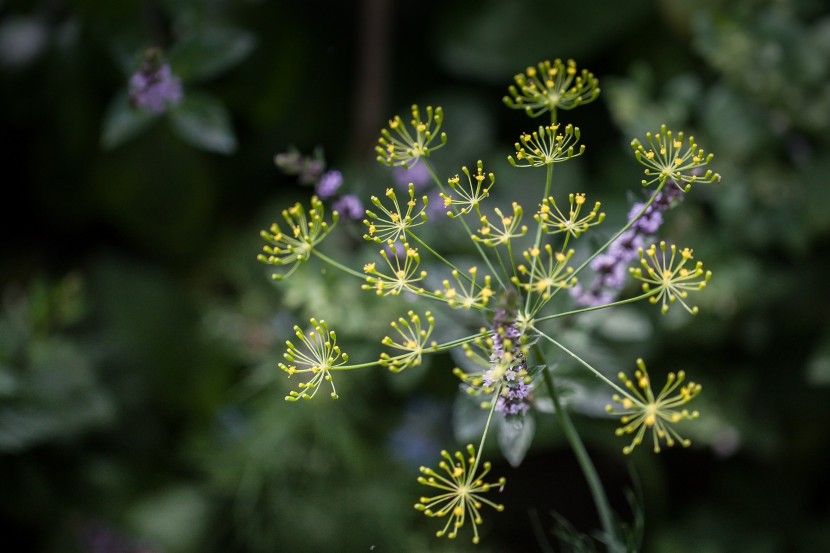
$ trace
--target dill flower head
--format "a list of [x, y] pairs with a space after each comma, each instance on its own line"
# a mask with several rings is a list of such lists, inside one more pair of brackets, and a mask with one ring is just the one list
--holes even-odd
[[650, 430], [652, 435], [654, 452], [659, 454], [661, 439], [670, 448], [677, 442], [686, 448], [691, 444], [690, 440], [682, 438], [672, 425], [684, 420], [692, 420], [699, 417], [699, 412], [680, 408], [698, 395], [702, 389], [701, 385], [690, 381], [684, 385], [685, 373], [681, 371], [677, 373], [669, 373], [666, 384], [655, 398], [643, 359], [637, 359], [638, 370], [634, 372], [634, 378], [630, 379], [622, 372], [618, 376], [625, 386], [626, 392], [624, 396], [614, 394], [613, 399], [619, 405], [619, 409], [611, 405], [606, 406], [606, 410], [610, 415], [619, 416], [623, 426], [614, 431], [617, 436], [635, 434], [632, 443], [622, 449], [625, 454], [631, 453], [636, 446], [642, 443], [646, 433]]
[[311, 200], [311, 207], [308, 211], [298, 202], [292, 207], [282, 211], [282, 215], [288, 226], [288, 230], [284, 233], [277, 223], [273, 223], [268, 231], [262, 230], [259, 235], [271, 245], [263, 246], [263, 253], [258, 255], [257, 259], [262, 263], [281, 266], [293, 265], [285, 274], [274, 273], [271, 277], [275, 280], [280, 280], [291, 275], [303, 261], [308, 260], [313, 250], [334, 229], [339, 217], [337, 211], [333, 212], [331, 225], [324, 220], [325, 210], [321, 201], [315, 195]]
[[393, 356], [385, 352], [380, 354], [380, 364], [387, 367], [393, 372], [399, 372], [411, 366], [417, 366], [421, 364], [423, 355], [429, 351], [434, 350], [437, 344], [434, 340], [427, 345], [434, 328], [434, 318], [430, 311], [426, 311], [425, 316], [427, 323], [427, 328], [423, 328], [420, 316], [410, 309], [407, 314], [409, 320], [402, 317], [390, 324], [401, 340], [397, 342], [389, 336], [384, 337], [380, 342], [385, 346], [405, 352], [398, 355]]
[[576, 239], [590, 227], [600, 224], [605, 219], [605, 212], [598, 212], [602, 203], [596, 202], [588, 214], [580, 218], [583, 207], [586, 201], [585, 194], [571, 194], [569, 196], [569, 210], [567, 216], [560, 210], [552, 196], [544, 199], [541, 204], [539, 212], [533, 217], [546, 234], [568, 233]]
[[659, 255], [657, 247], [653, 244], [648, 249], [639, 248], [640, 261], [641, 267], [632, 268], [628, 270], [634, 278], [643, 281], [642, 288], [644, 292], [653, 294], [648, 298], [651, 303], [662, 302], [661, 312], [666, 313], [669, 309], [670, 304], [679, 301], [688, 312], [694, 315], [699, 311], [697, 306], [689, 306], [686, 301], [689, 291], [702, 290], [706, 286], [712, 275], [711, 271], [704, 271], [702, 262], [698, 261], [692, 268], [686, 267], [686, 262], [693, 259], [693, 251], [687, 247], [679, 251], [673, 243], [670, 247], [671, 256], [667, 258], [667, 246], [664, 240], [659, 243]]
[[348, 355], [342, 352], [336, 342], [336, 335], [334, 331], [329, 329], [325, 321], [311, 318], [312, 329], [305, 333], [297, 326], [293, 328], [304, 349], [299, 349], [290, 341], [286, 341], [287, 351], [283, 356], [290, 364], [278, 363], [279, 368], [285, 372], [291, 377], [295, 374], [310, 374], [311, 378], [306, 382], [302, 382], [298, 385], [300, 392], [292, 391], [284, 398], [288, 401], [295, 401], [299, 399], [310, 399], [315, 396], [323, 382], [328, 382], [331, 387], [330, 396], [334, 399], [338, 398], [333, 382], [331, 371], [337, 367], [348, 362]]
[[[517, 266], [518, 273], [526, 280], [521, 279], [517, 276], [513, 277], [512, 282], [518, 287], [529, 293], [537, 294], [544, 300], [548, 300], [554, 290], [561, 288], [569, 288], [576, 284], [576, 277], [571, 276], [575, 270], [567, 265], [574, 253], [573, 249], [564, 252], [554, 251], [550, 244], [545, 244], [543, 250], [533, 247], [522, 253], [528, 264], [521, 264]], [[547, 264], [542, 260], [542, 250], [547, 258]]]
[[703, 149], [699, 148], [692, 136], [686, 138], [683, 132], [675, 134], [663, 124], [659, 132], [646, 134], [647, 147], [636, 138], [632, 140], [631, 145], [637, 160], [647, 168], [643, 171], [647, 178], [642, 181], [642, 185], [647, 186], [657, 181], [661, 185], [667, 180], [672, 181], [677, 187], [686, 192], [690, 189], [692, 184], [717, 182], [721, 180], [720, 174], [707, 170], [701, 176], [702, 168], [710, 163], [714, 155], [705, 153]]
[[515, 143], [516, 157], [508, 156], [508, 160], [513, 167], [541, 167], [563, 162], [583, 154], [586, 146], [580, 145], [578, 149], [574, 148], [580, 140], [580, 129], [569, 124], [565, 126], [564, 131], [560, 132], [561, 125], [556, 124], [547, 126], [541, 126], [531, 133], [525, 133], [520, 136], [519, 142]]
[[[429, 157], [431, 152], [440, 148], [447, 142], [446, 133], [439, 133], [443, 118], [443, 112], [441, 107], [426, 106], [426, 118], [421, 119], [421, 113], [417, 105], [413, 105], [411, 109], [412, 116], [410, 129], [399, 115], [389, 121], [389, 126], [381, 131], [381, 136], [375, 149], [378, 155], [377, 160], [383, 165], [390, 167], [398, 166], [412, 168], [423, 157]], [[440, 140], [440, 144], [432, 145], [436, 138]]]
[[480, 465], [482, 470], [478, 473], [479, 463], [475, 449], [471, 444], [466, 446], [466, 455], [459, 451], [452, 455], [445, 450], [441, 452], [442, 460], [437, 471], [427, 467], [420, 467], [421, 474], [418, 478], [419, 483], [437, 490], [437, 494], [430, 497], [421, 497], [414, 507], [428, 516], [439, 518], [448, 517], [444, 528], [435, 533], [437, 537], [446, 536], [451, 539], [457, 537], [459, 529], [463, 527], [468, 518], [472, 522], [473, 536], [472, 541], [477, 544], [480, 540], [478, 528], [483, 522], [480, 512], [483, 505], [487, 505], [501, 512], [505, 507], [482, 496], [493, 488], [501, 489], [507, 481], [503, 476], [495, 482], [485, 484], [484, 479], [491, 469], [491, 463], [485, 462]]
[[464, 274], [454, 268], [452, 274], [455, 284], [446, 279], [442, 282], [444, 290], [436, 290], [433, 295], [437, 299], [444, 300], [450, 307], [460, 309], [473, 309], [484, 310], [495, 293], [491, 287], [491, 276], [486, 274], [482, 284], [477, 282], [478, 267], [472, 267]]
[[557, 109], [569, 110], [595, 100], [600, 92], [597, 78], [590, 72], [584, 69], [578, 70], [575, 60], [564, 62], [557, 58], [553, 63], [546, 61], [541, 62], [535, 67], [528, 67], [525, 73], [514, 75], [515, 85], [510, 85], [508, 89], [509, 94], [503, 97], [504, 104], [514, 109], [522, 109], [532, 118]]
[[415, 187], [413, 183], [409, 183], [408, 188], [409, 199], [406, 203], [406, 211], [402, 214], [400, 204], [393, 188], [387, 188], [385, 196], [390, 199], [393, 205], [392, 209], [386, 208], [378, 197], [372, 195], [371, 202], [382, 211], [380, 215], [370, 210], [366, 210], [367, 219], [363, 222], [368, 228], [367, 234], [364, 235], [364, 239], [374, 241], [379, 243], [384, 241], [391, 244], [397, 241], [406, 239], [406, 233], [408, 229], [421, 225], [427, 220], [426, 209], [428, 205], [428, 197], [423, 195], [420, 210], [416, 210], [417, 202], [415, 195]]
[[[495, 181], [494, 173], [484, 173], [483, 164], [479, 159], [476, 172], [473, 176], [465, 165], [462, 169], [467, 178], [468, 186], [463, 185], [458, 174], [448, 179], [449, 188], [456, 194], [456, 198], [449, 194], [441, 193], [445, 208], [455, 206], [458, 212], [448, 211], [447, 216], [454, 217], [467, 214], [474, 209], [480, 214], [479, 207], [481, 202], [489, 196], [489, 191]], [[485, 184], [485, 180], [489, 180], [489, 184]]]
[[408, 291], [418, 294], [424, 293], [424, 289], [413, 285], [418, 282], [423, 280], [427, 275], [426, 271], [417, 271], [420, 264], [420, 256], [416, 248], [412, 248], [408, 243], [389, 245], [391, 256], [384, 250], [379, 250], [390, 271], [388, 274], [379, 271], [374, 262], [364, 265], [364, 271], [367, 275], [365, 284], [361, 285], [363, 290], [373, 290], [380, 296], [397, 296], [403, 291]]
[[482, 226], [478, 231], [478, 235], [472, 235], [471, 238], [490, 247], [496, 247], [500, 245], [509, 245], [512, 240], [523, 236], [527, 233], [528, 227], [521, 224], [523, 213], [522, 207], [518, 203], [512, 202], [512, 215], [506, 215], [498, 208], [494, 208], [497, 223], [491, 223], [485, 215], [480, 216], [480, 222]]

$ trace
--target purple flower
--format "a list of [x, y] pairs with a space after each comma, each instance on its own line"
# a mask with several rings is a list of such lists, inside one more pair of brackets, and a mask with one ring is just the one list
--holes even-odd
[[613, 288], [621, 288], [625, 278], [626, 265], [630, 259], [623, 259], [618, 256], [607, 254], [602, 254], [595, 258], [591, 263], [591, 267], [595, 272], [602, 286]]
[[[529, 398], [530, 392], [530, 387], [525, 380], [527, 373], [527, 362], [519, 344], [521, 333], [515, 321], [515, 315], [510, 311], [503, 309], [499, 309], [494, 313], [493, 324], [493, 346], [491, 360], [497, 367], [505, 361], [505, 349], [509, 343], [511, 365], [504, 370], [500, 376], [504, 388], [494, 408], [506, 416], [523, 416], [530, 408]], [[493, 375], [484, 379], [484, 386], [490, 386], [496, 384], [496, 379]]]
[[444, 216], [448, 209], [444, 206], [444, 201], [440, 194], [439, 190], [435, 189], [427, 192], [428, 204], [426, 210], [427, 218], [432, 218]]
[[406, 248], [403, 242], [397, 241], [391, 244], [387, 243], [384, 245], [384, 249], [389, 259], [396, 259], [403, 260], [406, 256]]
[[343, 183], [343, 177], [341, 172], [336, 170], [330, 170], [323, 174], [317, 184], [315, 192], [320, 199], [328, 199], [334, 196], [337, 191]]
[[507, 395], [501, 395], [497, 401], [496, 410], [502, 413], [506, 416], [510, 415], [515, 416], [520, 416], [524, 415], [529, 411], [530, 407], [528, 400], [530, 393], [530, 386], [522, 380], [518, 380], [514, 385], [507, 386]]
[[410, 168], [399, 166], [393, 167], [393, 177], [397, 187], [407, 191], [409, 183], [413, 184], [415, 189], [418, 190], [426, 186], [431, 180], [431, 176], [424, 163], [418, 163]]
[[340, 214], [344, 219], [357, 220], [361, 218], [365, 213], [364, 208], [359, 198], [356, 195], [350, 194], [341, 197], [333, 203], [332, 208]]
[[[570, 289], [570, 294], [578, 305], [595, 307], [611, 303], [615, 296], [610, 292], [604, 289], [601, 285], [597, 286], [592, 285], [589, 289], [585, 290], [579, 284]], [[595, 283], [599, 282], [598, 278]]]
[[616, 294], [624, 285], [627, 267], [631, 261], [637, 257], [639, 249], [645, 245], [645, 237], [656, 233], [663, 222], [662, 212], [670, 208], [674, 200], [683, 197], [683, 193], [677, 186], [670, 186], [659, 192], [650, 206], [640, 202], [633, 204], [628, 214], [628, 221], [633, 222], [630, 228], [619, 236], [608, 248], [607, 252], [596, 257], [590, 264], [597, 276], [587, 290], [578, 285], [570, 289], [570, 294], [578, 305], [595, 307], [613, 302]]
[[644, 246], [644, 239], [641, 233], [632, 228], [621, 235], [608, 247], [608, 253], [615, 258], [628, 261], [633, 260], [638, 254], [638, 249]]
[[129, 84], [129, 90], [130, 102], [133, 107], [157, 114], [164, 113], [169, 108], [178, 104], [183, 99], [183, 91], [180, 79], [173, 74], [168, 63], [160, 64], [154, 59], [147, 59], [142, 65], [141, 69], [130, 77]]
[[[653, 202], [643, 213], [641, 217], [634, 222], [631, 229], [635, 229], [645, 234], [654, 234], [662, 224], [663, 218], [658, 208]], [[645, 204], [641, 203], [635, 203], [629, 213], [628, 220], [631, 221], [642, 211]]]

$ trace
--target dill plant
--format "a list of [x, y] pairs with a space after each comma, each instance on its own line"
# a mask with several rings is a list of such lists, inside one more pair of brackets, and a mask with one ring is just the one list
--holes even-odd
[[[454, 452], [441, 451], [437, 469], [421, 467], [418, 481], [427, 489], [414, 508], [441, 521], [436, 536], [454, 538], [468, 526], [474, 543], [478, 543], [485, 506], [501, 512], [505, 507], [488, 496], [508, 484], [503, 477], [490, 477], [491, 465], [481, 454], [498, 417], [520, 428], [540, 397], [548, 395], [554, 406], [557, 419], [586, 477], [602, 526], [599, 539], [613, 553], [630, 549], [615, 520], [598, 475], [562, 401], [550, 351], [572, 359], [610, 388], [607, 415], [620, 421], [615, 435], [627, 438], [624, 454], [645, 443], [655, 452], [674, 445], [689, 446], [675, 425], [700, 415], [686, 407], [702, 390], [681, 371], [671, 373], [656, 395], [644, 361], [638, 358], [632, 376], [620, 372], [616, 383], [555, 337], [551, 329], [559, 319], [639, 301], [657, 303], [664, 314], [677, 303], [691, 314], [698, 313], [688, 296], [704, 288], [711, 277], [690, 249], [654, 239], [665, 213], [698, 185], [720, 181], [720, 176], [705, 167], [713, 160], [691, 137], [664, 127], [631, 142], [634, 160], [644, 166], [644, 178], [639, 185], [648, 191], [648, 199], [631, 207], [626, 224], [583, 260], [576, 262], [573, 243], [606, 220], [600, 203], [577, 191], [560, 191], [554, 185], [554, 168], [585, 153], [580, 128], [559, 122], [559, 114], [594, 101], [601, 94], [597, 77], [571, 60], [544, 61], [516, 76], [502, 102], [532, 118], [547, 118], [546, 123], [520, 135], [508, 160], [513, 167], [539, 171], [538, 201], [530, 218], [516, 201], [505, 209], [487, 206], [496, 178], [479, 160], [475, 168], [460, 167], [462, 173], [440, 178], [431, 162], [432, 155], [447, 143], [442, 107], [412, 107], [408, 117], [394, 116], [382, 131], [376, 147], [378, 163], [388, 167], [410, 169], [422, 165], [440, 191], [441, 210], [428, 209], [428, 196], [418, 196], [412, 183], [402, 196], [390, 187], [382, 197], [372, 197], [363, 221], [366, 241], [381, 247], [375, 260], [353, 268], [325, 254], [320, 245], [338, 224], [339, 212], [327, 213], [324, 203], [315, 195], [308, 208], [299, 203], [283, 211], [283, 224], [276, 223], [260, 234], [267, 243], [257, 259], [278, 269], [272, 277], [281, 281], [312, 258], [354, 280], [362, 289], [400, 303], [404, 315], [391, 322], [392, 333], [378, 338], [385, 350], [375, 359], [352, 363], [323, 319], [311, 319], [309, 328], [295, 326], [296, 341], [289, 340], [280, 369], [299, 382], [286, 401], [312, 400], [322, 388], [337, 400], [334, 380], [347, 371], [387, 369], [396, 373], [421, 364], [424, 356], [459, 349], [470, 363], [453, 371], [464, 391], [475, 398], [488, 415], [479, 443]], [[426, 242], [418, 231], [437, 216], [446, 217], [468, 235], [481, 260], [478, 266], [459, 267], [448, 253]], [[429, 304], [478, 314], [481, 329], [462, 338], [444, 338]], [[639, 295], [617, 299], [627, 278], [641, 282]], [[445, 265], [451, 277], [432, 283], [428, 269], [432, 263]], [[564, 292], [573, 309], [553, 309], [552, 300]]]

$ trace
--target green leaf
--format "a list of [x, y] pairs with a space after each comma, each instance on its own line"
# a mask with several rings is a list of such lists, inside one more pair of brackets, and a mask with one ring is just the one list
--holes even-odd
[[82, 434], [87, 431], [107, 425], [113, 420], [114, 412], [111, 399], [99, 383], [90, 358], [76, 343], [56, 338], [32, 341], [21, 366], [12, 373], [11, 367], [4, 368], [5, 377], [3, 402], [0, 406], [0, 452], [20, 452], [36, 445], [52, 441], [64, 441]]
[[115, 95], [105, 113], [100, 140], [101, 147], [107, 150], [111, 150], [125, 143], [150, 127], [151, 124], [160, 117], [156, 114], [134, 109], [130, 106], [126, 88]]
[[253, 34], [249, 32], [231, 28], [207, 28], [186, 37], [170, 50], [168, 59], [174, 72], [185, 82], [208, 79], [216, 76], [236, 65], [246, 58], [252, 51], [256, 44], [256, 40]]
[[208, 518], [208, 500], [195, 486], [177, 485], [157, 492], [143, 499], [127, 513], [127, 519], [137, 535], [144, 536], [154, 543], [158, 544], [171, 553], [182, 553], [200, 549], [201, 541]]
[[208, 151], [225, 154], [231, 154], [236, 150], [237, 142], [231, 124], [229, 114], [223, 104], [215, 98], [207, 94], [187, 92], [182, 102], [170, 111], [171, 123], [174, 130], [184, 140], [194, 146]]
[[535, 419], [529, 415], [516, 420], [510, 420], [498, 414], [495, 415], [500, 417], [499, 432], [499, 445], [502, 453], [513, 468], [518, 467], [523, 461], [535, 435]]
[[466, 443], [480, 440], [483, 431], [485, 427], [488, 414], [487, 410], [480, 408], [481, 398], [474, 398], [467, 394], [459, 390], [456, 394], [452, 409], [452, 426], [455, 439], [460, 443]]

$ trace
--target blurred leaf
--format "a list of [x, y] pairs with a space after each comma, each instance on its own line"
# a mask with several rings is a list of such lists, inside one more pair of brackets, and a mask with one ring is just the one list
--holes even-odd
[[214, 77], [236, 65], [246, 58], [254, 49], [256, 42], [255, 36], [251, 32], [230, 28], [208, 28], [187, 37], [177, 44], [170, 50], [168, 59], [175, 73], [180, 76], [185, 83]]
[[480, 407], [480, 399], [472, 397], [460, 390], [456, 395], [453, 405], [452, 414], [452, 421], [453, 429], [456, 440], [460, 443], [466, 443], [479, 440], [485, 427], [488, 412]]
[[500, 422], [499, 427], [499, 445], [502, 453], [512, 467], [518, 467], [522, 462], [532, 443], [535, 432], [535, 419], [531, 416], [526, 416], [518, 421], [511, 421], [506, 419], [499, 414], [495, 414]]
[[597, 318], [597, 329], [600, 334], [609, 339], [618, 341], [633, 342], [645, 341], [653, 335], [652, 323], [642, 310], [629, 307], [621, 307], [607, 312], [591, 314]]
[[163, 546], [163, 550], [172, 553], [184, 553], [200, 550], [199, 541], [204, 532], [208, 513], [207, 501], [199, 491], [190, 486], [179, 486], [163, 490], [137, 504], [131, 511], [128, 516], [138, 535], [152, 542]]
[[224, 105], [214, 97], [203, 93], [187, 92], [182, 102], [170, 111], [171, 121], [173, 128], [181, 138], [194, 146], [208, 151], [225, 154], [231, 154], [236, 150], [237, 142], [231, 125], [230, 116]]
[[123, 89], [113, 98], [104, 116], [100, 141], [102, 148], [109, 150], [116, 148], [133, 138], [148, 128], [154, 121], [158, 119], [158, 115], [134, 109], [130, 106], [126, 89]]
[[110, 400], [99, 386], [88, 357], [77, 348], [73, 343], [57, 339], [38, 341], [31, 344], [24, 370], [18, 371], [17, 379], [8, 390], [11, 394], [0, 406], [0, 451], [19, 451], [48, 440], [69, 438], [89, 428], [108, 422], [114, 414]]

